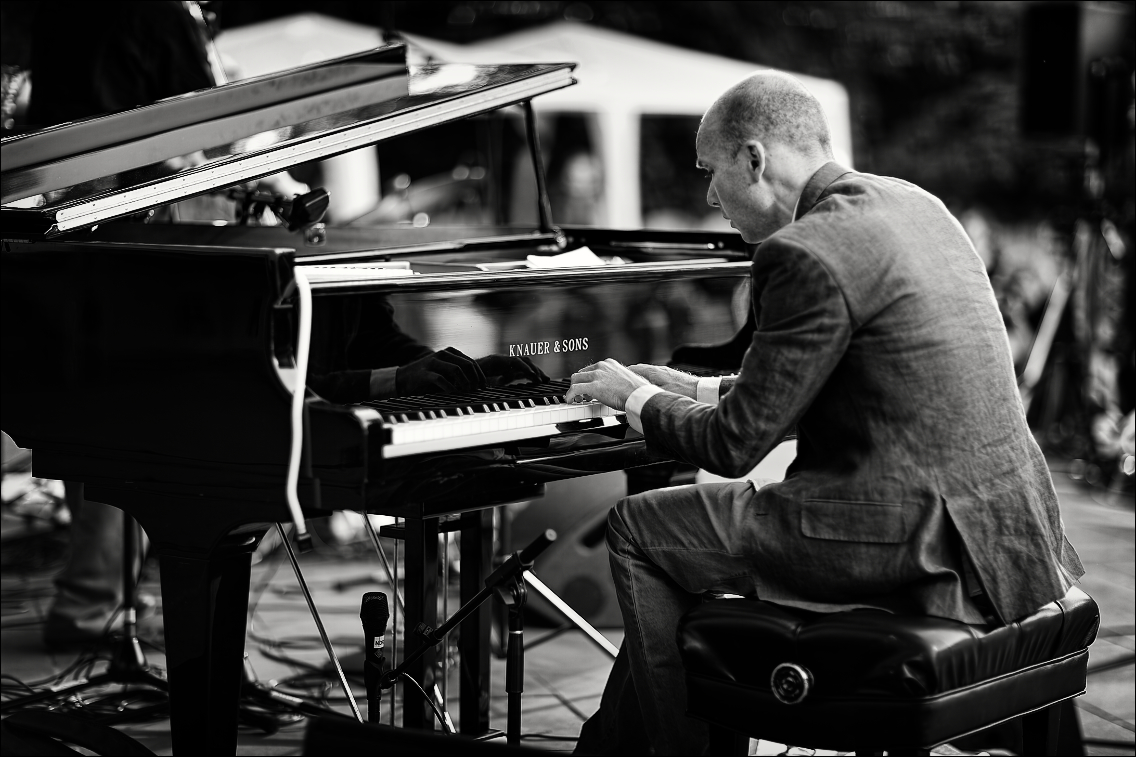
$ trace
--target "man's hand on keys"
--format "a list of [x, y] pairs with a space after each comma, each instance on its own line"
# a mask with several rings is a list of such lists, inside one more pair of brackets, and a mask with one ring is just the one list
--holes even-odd
[[631, 371], [644, 378], [651, 383], [667, 391], [697, 400], [697, 393], [698, 377], [668, 367], [645, 364], [637, 364], [629, 367]]
[[641, 386], [649, 385], [649, 381], [613, 359], [609, 358], [584, 368], [572, 375], [572, 384], [565, 396], [567, 402], [586, 402], [594, 399], [607, 406], [620, 411], [624, 410], [627, 399], [633, 391]]

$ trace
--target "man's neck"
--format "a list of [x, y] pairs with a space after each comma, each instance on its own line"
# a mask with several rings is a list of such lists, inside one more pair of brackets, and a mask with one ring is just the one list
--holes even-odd
[[793, 173], [792, 181], [786, 188], [786, 197], [791, 199], [792, 205], [791, 222], [797, 220], [802, 196], [809, 182], [819, 169], [827, 163], [829, 159], [802, 161]]

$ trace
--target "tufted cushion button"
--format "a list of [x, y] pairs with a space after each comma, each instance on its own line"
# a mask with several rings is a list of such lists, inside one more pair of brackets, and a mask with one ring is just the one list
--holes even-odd
[[810, 671], [798, 665], [791, 663], [781, 663], [774, 668], [771, 678], [771, 689], [776, 699], [785, 704], [796, 704], [804, 700], [811, 690], [813, 677]]

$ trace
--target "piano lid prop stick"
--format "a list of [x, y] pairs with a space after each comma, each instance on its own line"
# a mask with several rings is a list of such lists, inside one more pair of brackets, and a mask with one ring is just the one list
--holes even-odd
[[301, 553], [311, 550], [311, 537], [307, 530], [298, 495], [298, 480], [303, 438], [303, 414], [306, 391], [306, 375], [311, 332], [312, 299], [310, 286], [305, 273], [298, 267], [293, 269], [298, 298], [298, 334], [296, 352], [296, 367], [291, 410], [291, 446], [286, 485], [286, 497], [296, 532], [297, 545]]

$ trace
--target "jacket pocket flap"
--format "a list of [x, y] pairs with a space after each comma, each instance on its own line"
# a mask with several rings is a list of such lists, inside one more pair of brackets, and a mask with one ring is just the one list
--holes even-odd
[[804, 501], [801, 512], [801, 531], [803, 535], [818, 539], [870, 543], [903, 543], [907, 538], [904, 517], [904, 508], [901, 504], [875, 502], [813, 499]]

